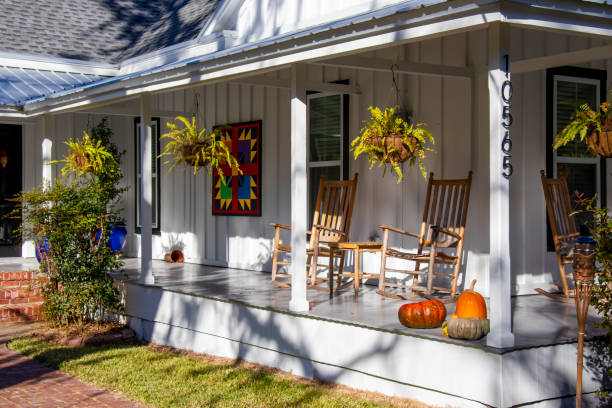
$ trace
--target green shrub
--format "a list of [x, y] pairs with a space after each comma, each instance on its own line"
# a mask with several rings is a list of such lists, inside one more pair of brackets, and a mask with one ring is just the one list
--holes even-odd
[[[22, 214], [22, 222], [19, 232], [22, 239], [49, 243], [49, 249], [43, 258], [39, 269], [50, 279], [43, 287], [43, 314], [49, 320], [60, 325], [89, 323], [103, 319], [106, 312], [120, 312], [122, 308], [118, 292], [113, 286], [113, 280], [107, 272], [121, 268], [122, 264], [107, 246], [111, 226], [121, 221], [115, 206], [124, 190], [118, 186], [121, 175], [118, 160], [122, 153], [117, 150], [110, 140], [112, 133], [104, 121], [93, 129], [91, 138], [85, 133], [81, 140], [67, 142], [69, 154], [57, 163], [65, 163], [61, 177], [56, 179], [53, 186], [40, 186], [30, 191], [20, 193], [16, 199], [21, 205], [12, 215]], [[104, 137], [98, 138], [100, 131]], [[90, 163], [80, 167], [83, 162]]]

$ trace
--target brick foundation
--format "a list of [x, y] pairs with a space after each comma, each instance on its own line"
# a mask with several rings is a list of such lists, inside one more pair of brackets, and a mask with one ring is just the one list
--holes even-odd
[[32, 321], [39, 320], [40, 316], [41, 307], [43, 300], [41, 296], [40, 285], [37, 271], [4, 271], [0, 273], [0, 322]]

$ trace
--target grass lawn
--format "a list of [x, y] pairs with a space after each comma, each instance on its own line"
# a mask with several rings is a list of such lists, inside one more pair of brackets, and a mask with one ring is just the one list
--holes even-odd
[[375, 394], [367, 394], [337, 386], [292, 378], [286, 374], [248, 364], [220, 362], [206, 356], [179, 352], [166, 348], [136, 344], [104, 346], [68, 347], [32, 338], [24, 338], [11, 341], [8, 348], [79, 378], [87, 383], [122, 394], [133, 401], [143, 403], [152, 407], [372, 407], [395, 406], [422, 408], [426, 405], [406, 400], [388, 398]]

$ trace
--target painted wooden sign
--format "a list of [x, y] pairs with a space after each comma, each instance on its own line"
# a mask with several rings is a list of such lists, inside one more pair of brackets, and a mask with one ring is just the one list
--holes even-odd
[[239, 163], [242, 175], [236, 171], [232, 172], [228, 165], [222, 165], [223, 176], [225, 180], [225, 185], [221, 180], [219, 173], [215, 169], [213, 176], [212, 215], [228, 215], [261, 216], [261, 141], [262, 135], [261, 130], [262, 124], [261, 120], [230, 125], [221, 129], [221, 138], [230, 148], [232, 153]]

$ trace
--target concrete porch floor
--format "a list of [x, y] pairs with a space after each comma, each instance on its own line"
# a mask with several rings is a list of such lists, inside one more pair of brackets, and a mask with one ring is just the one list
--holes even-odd
[[[279, 288], [269, 283], [270, 273], [193, 264], [174, 264], [153, 260], [154, 286], [170, 291], [218, 300], [227, 301], [293, 314], [289, 311], [290, 289]], [[370, 329], [423, 337], [439, 341], [459, 343], [499, 352], [509, 351], [487, 347], [485, 338], [478, 341], [465, 341], [446, 338], [440, 329], [409, 329], [400, 324], [397, 315], [398, 307], [407, 302], [383, 297], [377, 294], [375, 285], [361, 285], [358, 297], [350, 286], [330, 298], [328, 293], [308, 288], [308, 298], [310, 305], [308, 316], [331, 321], [336, 321]], [[553, 301], [541, 295], [513, 296], [512, 305], [515, 345], [512, 350], [573, 342], [577, 342], [577, 327], [575, 305]], [[596, 326], [600, 319], [591, 307], [588, 318], [586, 331], [587, 339], [606, 335], [606, 330]], [[125, 275], [121, 278], [134, 282], [139, 274], [139, 259], [125, 258]], [[455, 303], [447, 304], [447, 317], [455, 313]]]
[[[270, 285], [270, 273], [186, 263], [173, 264], [153, 259], [154, 286], [170, 291], [218, 300], [231, 302], [293, 314], [289, 310], [290, 290]], [[400, 324], [397, 315], [398, 308], [406, 301], [385, 298], [375, 293], [377, 286], [370, 284], [360, 286], [359, 296], [355, 296], [351, 286], [330, 297], [328, 293], [308, 288], [308, 298], [311, 309], [307, 316], [345, 323], [365, 328], [428, 338], [435, 340], [473, 346], [499, 352], [508, 351], [487, 347], [485, 338], [478, 341], [464, 341], [446, 338], [440, 329], [409, 329]], [[513, 329], [516, 344], [512, 349], [517, 349], [576, 342], [577, 338], [576, 314], [574, 305], [554, 301], [543, 296], [535, 295], [512, 297]], [[0, 258], [0, 271], [38, 269], [38, 264], [34, 258], [13, 258]], [[124, 273], [115, 275], [117, 279], [135, 282], [140, 273], [139, 258], [125, 258]], [[605, 336], [606, 330], [596, 326], [600, 319], [591, 307], [588, 317], [586, 331], [587, 339]], [[447, 304], [447, 317], [455, 313], [455, 303]]]

